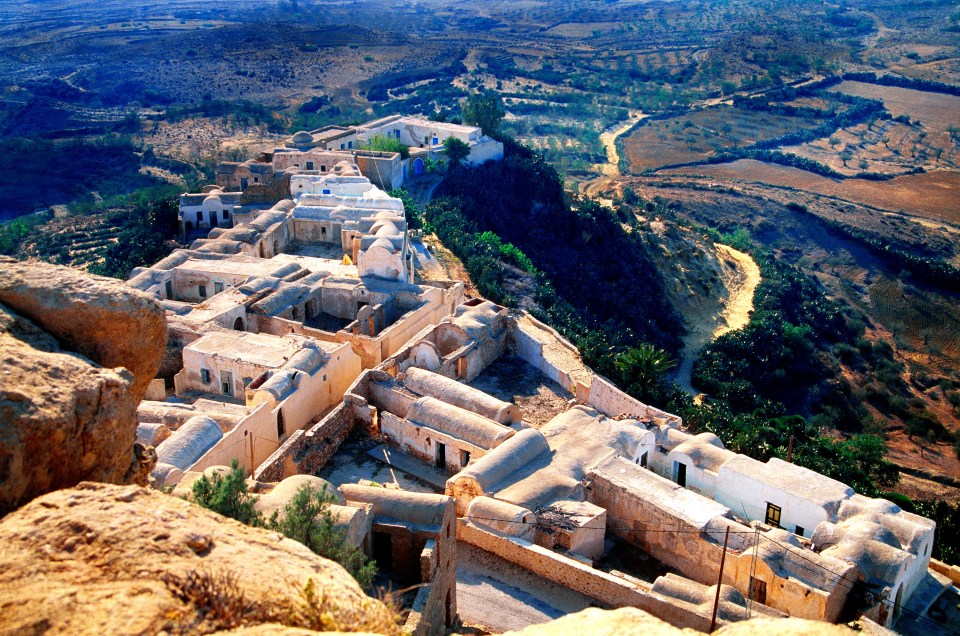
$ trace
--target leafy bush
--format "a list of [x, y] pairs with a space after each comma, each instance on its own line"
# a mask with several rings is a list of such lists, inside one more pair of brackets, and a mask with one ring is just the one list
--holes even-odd
[[318, 491], [308, 486], [302, 486], [285, 508], [282, 517], [276, 514], [267, 522], [267, 527], [278, 532], [305, 545], [315, 553], [338, 563], [346, 569], [365, 590], [369, 588], [376, 573], [376, 566], [373, 561], [369, 561], [360, 549], [347, 543], [345, 539], [345, 532], [336, 527], [336, 520], [329, 507], [336, 501], [335, 497], [324, 490]]
[[644, 232], [626, 230], [616, 214], [592, 201], [570, 201], [558, 174], [541, 155], [505, 138], [505, 159], [455, 170], [437, 189], [437, 198], [426, 210], [427, 219], [433, 223], [445, 244], [463, 258], [454, 245], [465, 252], [477, 249], [468, 235], [490, 231], [525, 254], [540, 275], [537, 300], [543, 308], [540, 317], [578, 344], [585, 359], [602, 373], [617, 374], [613, 361], [618, 351], [647, 342], [674, 355], [680, 349], [681, 322], [665, 293]]
[[359, 147], [362, 149], [385, 152], [395, 152], [400, 154], [403, 159], [409, 158], [409, 146], [400, 142], [398, 139], [380, 134], [377, 134], [367, 142]]
[[254, 507], [257, 498], [250, 495], [243, 475], [243, 471], [239, 466], [237, 461], [233, 460], [230, 469], [226, 474], [214, 473], [209, 477], [204, 473], [191, 487], [191, 500], [203, 507], [248, 525], [262, 526], [262, 517]]
[[914, 502], [915, 513], [934, 520], [937, 524], [937, 529], [932, 556], [947, 563], [960, 565], [960, 511], [960, 503], [952, 503], [940, 500], [918, 501]]
[[[818, 351], [836, 343], [854, 341], [862, 327], [850, 319], [840, 302], [829, 300], [821, 288], [796, 268], [778, 260], [769, 252], [752, 249], [763, 276], [754, 297], [755, 308], [749, 324], [740, 330], [727, 333], [705, 347], [693, 365], [692, 380], [697, 387], [726, 402], [737, 412], [750, 412], [767, 400], [778, 401], [795, 410], [805, 410], [810, 406], [812, 389], [827, 378], [837, 375]], [[738, 249], [751, 249], [741, 238], [736, 241]]]
[[369, 588], [376, 573], [375, 563], [368, 560], [360, 549], [347, 543], [344, 532], [336, 527], [336, 520], [330, 509], [335, 497], [325, 491], [318, 491], [308, 486], [301, 487], [284, 509], [282, 516], [275, 512], [267, 521], [254, 507], [257, 498], [249, 493], [242, 471], [235, 459], [226, 475], [217, 473], [209, 477], [203, 475], [192, 486], [190, 499], [203, 507], [251, 526], [267, 528], [280, 533], [305, 545], [315, 553], [340, 564], [353, 576], [364, 589]]

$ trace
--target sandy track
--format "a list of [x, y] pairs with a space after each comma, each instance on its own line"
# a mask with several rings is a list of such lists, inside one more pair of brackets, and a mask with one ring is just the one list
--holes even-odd
[[625, 133], [642, 119], [649, 116], [643, 113], [638, 113], [622, 122], [618, 127], [606, 130], [600, 134], [600, 140], [606, 150], [607, 160], [606, 164], [600, 166], [602, 174], [609, 176], [616, 176], [620, 175], [619, 166], [619, 156], [616, 145], [617, 138]]
[[753, 300], [754, 294], [761, 280], [760, 269], [750, 255], [727, 246], [717, 244], [718, 250], [737, 264], [738, 271], [743, 272], [744, 278], [740, 285], [731, 290], [722, 317], [726, 324], [717, 327], [713, 334], [714, 339], [726, 333], [740, 328], [748, 324], [753, 307]]
[[723, 308], [718, 321], [715, 316], [692, 314], [684, 315], [688, 335], [684, 339], [684, 346], [680, 362], [676, 374], [676, 380], [684, 390], [693, 395], [700, 393], [691, 385], [691, 374], [693, 362], [703, 347], [725, 333], [744, 327], [748, 324], [753, 307], [754, 294], [761, 280], [760, 269], [750, 255], [721, 244], [716, 244], [717, 257], [734, 263], [736, 272], [724, 281], [728, 291], [726, 300], [722, 302]]

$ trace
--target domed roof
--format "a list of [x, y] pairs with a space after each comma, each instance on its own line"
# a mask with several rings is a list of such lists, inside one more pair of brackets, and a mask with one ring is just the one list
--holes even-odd
[[301, 144], [310, 143], [314, 141], [313, 136], [309, 133], [305, 131], [298, 131], [292, 136], [292, 141], [297, 144]]

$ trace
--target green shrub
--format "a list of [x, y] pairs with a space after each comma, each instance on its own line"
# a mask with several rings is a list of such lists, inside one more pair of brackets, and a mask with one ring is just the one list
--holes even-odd
[[345, 532], [336, 527], [336, 520], [329, 508], [336, 498], [331, 494], [305, 486], [298, 490], [281, 515], [275, 512], [268, 521], [254, 508], [257, 498], [249, 493], [242, 471], [235, 459], [226, 474], [215, 473], [209, 477], [203, 475], [192, 486], [190, 499], [205, 508], [255, 527], [264, 527], [280, 533], [305, 545], [318, 555], [332, 560], [343, 566], [358, 582], [364, 589], [369, 588], [376, 573], [375, 563], [368, 560], [361, 550], [347, 542]]
[[385, 152], [396, 152], [400, 154], [403, 159], [409, 158], [409, 152], [410, 148], [408, 145], [401, 143], [398, 139], [380, 134], [377, 134], [366, 143], [360, 146], [360, 149]]
[[262, 525], [262, 516], [253, 508], [257, 498], [249, 494], [242, 470], [239, 466], [237, 461], [233, 459], [230, 469], [226, 474], [214, 473], [209, 477], [204, 474], [194, 483], [191, 489], [191, 500], [203, 507], [246, 524], [257, 526]]
[[267, 527], [301, 543], [320, 556], [335, 561], [344, 567], [358, 582], [365, 590], [370, 587], [376, 572], [376, 566], [373, 561], [369, 561], [360, 549], [347, 543], [344, 531], [336, 527], [337, 521], [330, 509], [331, 504], [336, 501], [335, 497], [324, 490], [318, 491], [308, 486], [302, 486], [286, 506], [281, 517], [276, 512], [267, 523]]

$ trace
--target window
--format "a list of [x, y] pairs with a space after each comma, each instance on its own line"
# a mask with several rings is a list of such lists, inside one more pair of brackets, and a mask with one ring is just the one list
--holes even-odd
[[198, 286], [198, 293], [201, 298], [206, 298], [207, 294], [206, 290], [206, 286], [202, 284], [201, 284], [199, 285]]
[[395, 129], [394, 134], [395, 132], [395, 136], [398, 141], [401, 137], [401, 132], [399, 129]]
[[226, 371], [221, 371], [221, 391], [223, 395], [232, 396], [233, 394], [233, 381], [232, 372]]
[[766, 601], [766, 582], [750, 576], [749, 598], [764, 605]]
[[306, 169], [311, 171], [314, 170], [314, 162], [312, 161], [307, 161], [306, 164]]
[[781, 519], [781, 507], [775, 505], [771, 503], [767, 503], [765, 522], [768, 525], [779, 528]]
[[801, 526], [797, 525], [795, 529], [795, 534], [799, 535], [800, 536], [804, 536], [805, 529]]
[[433, 136], [432, 140], [432, 144], [435, 145], [439, 144], [439, 139], [437, 136]]
[[320, 168], [320, 172], [326, 172], [327, 170], [327, 169], [326, 165], [321, 165]]
[[201, 379], [202, 383], [207, 384], [211, 383], [211, 377], [209, 369], [202, 368], [200, 371]]
[[331, 190], [326, 188], [322, 190], [322, 194], [326, 195], [330, 195], [331, 194]]
[[224, 283], [222, 282], [214, 282], [214, 286], [215, 294], [218, 294], [224, 291]]
[[470, 453], [464, 450], [460, 450], [460, 462], [461, 468], [465, 467], [469, 464], [470, 460]]
[[229, 213], [227, 210], [223, 210], [222, 212], [222, 216], [223, 220], [229, 220]]
[[341, 143], [340, 145], [340, 149], [342, 150], [345, 149], [345, 144]]
[[198, 211], [196, 214], [196, 219], [198, 223], [202, 221], [202, 211]]
[[254, 177], [254, 182], [257, 183], [259, 182], [259, 178], [258, 177]]
[[348, 147], [348, 148], [352, 149], [353, 147], [353, 142], [351, 141], [347, 143]]

